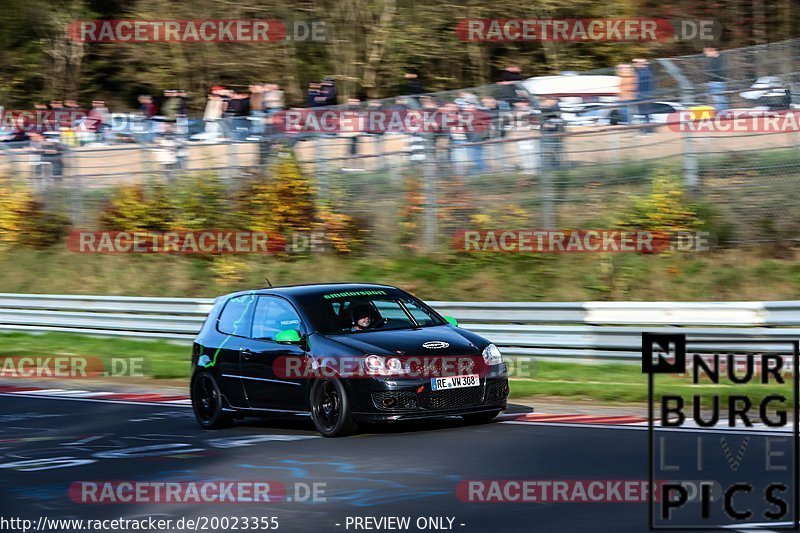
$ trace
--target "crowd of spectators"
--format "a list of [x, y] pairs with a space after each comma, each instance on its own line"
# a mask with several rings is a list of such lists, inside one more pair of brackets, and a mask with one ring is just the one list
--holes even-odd
[[[87, 144], [134, 142], [145, 144], [163, 152], [162, 163], [169, 168], [183, 169], [187, 144], [192, 142], [257, 141], [268, 144], [280, 141], [295, 142], [313, 137], [334, 135], [345, 139], [349, 156], [363, 155], [362, 145], [395, 132], [365, 130], [325, 132], [292, 131], [284, 127], [282, 112], [287, 109], [284, 92], [277, 83], [263, 83], [240, 87], [212, 86], [205, 97], [202, 118], [189, 118], [189, 108], [195, 108], [185, 90], [167, 89], [158, 100], [148, 93], [139, 95], [135, 113], [112, 114], [103, 100], [95, 100], [80, 121], [58, 124], [58, 128], [20, 128], [5, 132], [4, 141], [29, 142], [38, 149], [61, 152], [67, 148]], [[538, 152], [541, 160], [530, 165], [548, 164], [559, 166], [561, 134], [565, 129], [558, 100], [545, 98], [537, 100], [522, 88], [523, 74], [518, 66], [510, 65], [501, 72], [497, 82], [474, 92], [462, 91], [426, 95], [422, 77], [416, 69], [408, 69], [403, 76], [402, 96], [381, 100], [351, 97], [341, 104], [335, 79], [328, 77], [307, 84], [304, 105], [305, 109], [334, 108], [351, 112], [420, 110], [443, 115], [470, 113], [486, 121], [481, 127], [465, 128], [461, 122], [455, 121], [421, 132], [409, 134], [407, 149], [412, 161], [423, 161], [435, 152], [435, 157], [475, 173], [485, 172], [487, 159], [504, 160], [508, 143], [502, 142], [511, 132], [541, 130], [541, 144], [536, 148], [529, 140], [521, 139], [514, 148], [518, 154]], [[621, 123], [630, 123], [634, 111], [649, 124], [648, 101], [654, 97], [655, 89], [653, 74], [647, 60], [638, 58], [615, 69], [620, 80], [619, 95]], [[721, 108], [724, 103], [724, 63], [715, 49], [709, 48], [705, 51], [712, 79], [709, 83], [710, 92]], [[75, 100], [53, 101], [35, 106], [39, 110], [81, 111]]]
[[[165, 90], [161, 99], [149, 94], [138, 95], [136, 112], [112, 114], [103, 100], [94, 100], [86, 111], [73, 100], [53, 100], [46, 104], [37, 104], [35, 109], [45, 111], [72, 111], [62, 123], [37, 125], [34, 129], [25, 124], [6, 132], [3, 140], [26, 145], [52, 163], [47, 169], [55, 174], [61, 174], [63, 152], [72, 147], [132, 142], [144, 144], [157, 151], [157, 161], [169, 170], [185, 168], [187, 145], [192, 142], [216, 143], [223, 140], [276, 142], [285, 141], [292, 143], [315, 136], [306, 132], [295, 134], [282, 127], [280, 113], [287, 109], [284, 93], [276, 83], [262, 83], [243, 88], [232, 88], [219, 85], [211, 87], [206, 97], [202, 118], [189, 119], [190, 99], [186, 91], [178, 89]], [[426, 148], [445, 149], [448, 161], [474, 172], [483, 172], [485, 156], [481, 141], [504, 137], [509, 130], [535, 123], [534, 101], [517, 84], [523, 79], [519, 67], [512, 66], [505, 69], [493, 90], [481, 95], [464, 91], [445, 96], [424, 94], [423, 80], [416, 69], [409, 69], [404, 75], [406, 95], [388, 100], [370, 100], [350, 97], [343, 105], [339, 105], [336, 81], [329, 77], [307, 84], [305, 108], [336, 107], [340, 109], [377, 111], [420, 110], [449, 114], [480, 112], [487, 122], [482, 128], [464, 128], [456, 120], [454, 125], [410, 136], [408, 147], [412, 160], [425, 160]], [[385, 135], [380, 130], [339, 133], [342, 138], [349, 138], [349, 155], [359, 155], [359, 148], [365, 138]], [[508, 120], [510, 111], [515, 119]]]

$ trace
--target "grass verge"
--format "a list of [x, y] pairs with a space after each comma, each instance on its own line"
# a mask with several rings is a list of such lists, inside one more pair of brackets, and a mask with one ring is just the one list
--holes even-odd
[[399, 253], [391, 257], [364, 257], [327, 255], [285, 258], [255, 255], [210, 257], [151, 255], [97, 255], [72, 253], [60, 246], [44, 250], [23, 249], [0, 251], [0, 292], [24, 293], [195, 297], [212, 297], [232, 291], [265, 286], [265, 276], [275, 285], [345, 281], [386, 283], [399, 286], [426, 300], [479, 301], [585, 301], [590, 300], [655, 301], [690, 301], [779, 300], [800, 298], [800, 253], [787, 247], [779, 259], [774, 249], [722, 249], [707, 253], [623, 254], [445, 254], [426, 256]]
[[[134, 340], [61, 333], [30, 334], [24, 333], [0, 333], [0, 378], [4, 377], [2, 370], [7, 368], [7, 358], [27, 357], [77, 356], [89, 359], [88, 368], [94, 370], [98, 368], [91, 362], [96, 358], [102, 360], [104, 369], [111, 372], [114, 365], [113, 360], [125, 360], [127, 369], [131, 368], [131, 361], [141, 361], [141, 376], [138, 371], [139, 363], [135, 364], [136, 376], [106, 376], [123, 381], [130, 378], [172, 379], [189, 377], [190, 371], [190, 346], [176, 344], [161, 340]], [[117, 369], [122, 373], [123, 364], [117, 364]]]

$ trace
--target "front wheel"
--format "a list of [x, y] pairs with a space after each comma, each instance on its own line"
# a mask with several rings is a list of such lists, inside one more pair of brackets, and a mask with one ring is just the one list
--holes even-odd
[[218, 385], [213, 375], [207, 371], [202, 371], [196, 375], [192, 382], [191, 391], [191, 401], [196, 420], [203, 429], [216, 429], [229, 426], [231, 422], [230, 416], [223, 412], [223, 405], [222, 396]]
[[312, 419], [318, 431], [325, 437], [337, 437], [346, 436], [356, 432], [357, 426], [352, 416], [350, 402], [346, 392], [342, 384], [338, 379], [326, 378], [316, 381], [312, 386], [310, 394], [310, 402]]
[[493, 410], [495, 411], [484, 412], [472, 414], [464, 415], [463, 417], [464, 421], [468, 424], [477, 424], [486, 423], [492, 420], [498, 416], [501, 410]]

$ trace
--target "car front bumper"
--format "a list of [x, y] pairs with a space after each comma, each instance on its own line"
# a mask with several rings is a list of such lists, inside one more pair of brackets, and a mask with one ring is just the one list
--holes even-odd
[[431, 389], [431, 379], [404, 379], [376, 378], [365, 380], [349, 380], [348, 387], [354, 416], [357, 420], [367, 422], [385, 422], [467, 415], [506, 409], [509, 388], [505, 364], [498, 366], [481, 378], [479, 386], [435, 391]]

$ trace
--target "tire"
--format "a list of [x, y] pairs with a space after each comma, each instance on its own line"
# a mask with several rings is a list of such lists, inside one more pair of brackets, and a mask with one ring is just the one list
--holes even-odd
[[310, 408], [314, 425], [321, 435], [332, 438], [350, 435], [356, 432], [357, 425], [353, 418], [350, 401], [342, 384], [337, 378], [324, 378], [314, 382], [310, 392]]
[[223, 412], [223, 404], [222, 395], [216, 380], [211, 372], [205, 371], [201, 371], [193, 377], [191, 388], [191, 401], [196, 420], [202, 429], [217, 429], [227, 427], [231, 425], [232, 419], [228, 414]]
[[463, 418], [466, 424], [477, 424], [488, 423], [499, 415], [500, 410], [493, 410], [495, 411], [484, 412], [472, 414], [464, 415]]

